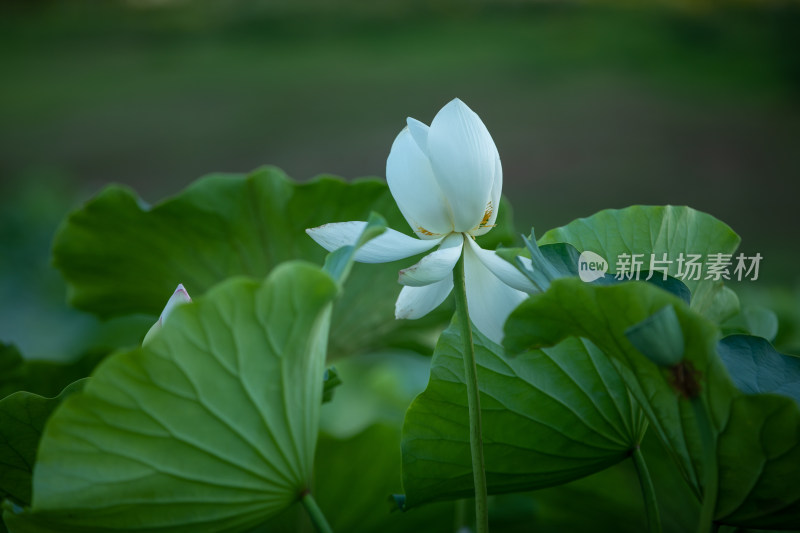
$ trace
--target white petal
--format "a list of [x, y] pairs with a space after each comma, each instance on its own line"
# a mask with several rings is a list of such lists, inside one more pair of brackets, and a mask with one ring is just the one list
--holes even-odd
[[467, 238], [468, 243], [471, 250], [485, 267], [501, 281], [513, 288], [528, 293], [538, 292], [533, 283], [512, 264], [497, 255], [495, 251], [485, 250], [481, 248], [473, 239]]
[[407, 121], [407, 125], [409, 132], [420, 150], [427, 156], [428, 152], [428, 135], [429, 127], [425, 124], [408, 116]]
[[454, 223], [454, 232], [469, 232], [482, 222], [492, 196], [497, 162], [499, 158], [496, 147], [487, 129], [479, 117], [462, 102], [456, 98], [442, 108], [432, 122], [428, 135], [428, 145], [430, 161], [438, 183], [452, 210]]
[[[369, 263], [378, 263], [389, 262], [409, 257], [429, 250], [442, 240], [424, 240], [413, 238], [391, 229], [387, 228], [385, 232], [369, 241], [356, 252], [355, 261]], [[366, 222], [360, 221], [352, 221], [350, 222], [332, 223], [314, 228], [306, 229], [306, 233], [319, 244], [329, 251], [334, 251], [342, 247], [355, 244], [366, 226]]]
[[491, 230], [494, 226], [499, 212], [503, 181], [502, 176], [502, 168], [499, 155], [496, 160], [494, 178], [491, 193], [491, 198], [488, 204], [482, 220], [477, 228], [470, 232], [473, 236], [479, 236], [484, 234]]
[[434, 176], [429, 160], [420, 148], [408, 128], [404, 128], [395, 140], [387, 160], [386, 177], [391, 192], [400, 210], [414, 231], [422, 238], [436, 238], [452, 232], [453, 224], [449, 205]]
[[464, 256], [465, 278], [468, 307], [470, 318], [479, 331], [498, 344], [502, 341], [504, 323], [511, 311], [527, 298], [527, 294], [516, 290], [504, 283], [487, 269], [470, 247], [466, 247]]
[[401, 319], [416, 319], [424, 316], [437, 307], [447, 298], [453, 287], [453, 279], [451, 274], [440, 281], [423, 287], [403, 287], [399, 296], [396, 302], [395, 311], [396, 318]]
[[429, 285], [443, 279], [448, 275], [452, 277], [452, 270], [461, 255], [464, 237], [460, 234], [452, 234], [442, 242], [440, 249], [425, 256], [416, 264], [400, 271], [399, 276], [399, 283], [406, 286], [419, 287]]

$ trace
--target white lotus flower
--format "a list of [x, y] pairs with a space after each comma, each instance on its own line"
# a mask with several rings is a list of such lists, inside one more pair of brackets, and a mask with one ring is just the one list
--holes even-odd
[[[428, 126], [411, 118], [395, 140], [387, 161], [386, 175], [389, 188], [401, 212], [419, 238], [414, 238], [390, 229], [360, 248], [355, 257], [356, 261], [368, 263], [389, 262], [413, 256], [438, 246], [437, 250], [423, 257], [417, 264], [400, 271], [399, 282], [404, 286], [396, 303], [396, 318], [415, 319], [424, 316], [443, 302], [453, 288], [453, 269], [463, 252], [467, 300], [471, 320], [480, 331], [496, 342], [502, 339], [504, 322], [512, 310], [535, 289], [528, 279], [514, 267], [491, 251], [481, 249], [473, 239], [490, 231], [496, 221], [502, 186], [502, 169], [496, 146], [481, 119], [458, 98], [443, 107]], [[305, 231], [329, 252], [355, 243], [367, 222], [354, 221], [328, 224]]]
[[162, 328], [163, 324], [176, 307], [181, 304], [191, 302], [191, 298], [182, 284], [179, 284], [165, 306], [158, 320], [150, 329], [147, 333], [142, 343], [144, 345], [150, 342], [154, 334]]

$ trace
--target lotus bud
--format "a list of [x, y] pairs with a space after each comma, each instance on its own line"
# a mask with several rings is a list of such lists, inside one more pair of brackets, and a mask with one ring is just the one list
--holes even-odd
[[163, 324], [176, 307], [182, 304], [187, 303], [192, 301], [188, 293], [182, 284], [179, 284], [165, 306], [158, 320], [150, 329], [147, 333], [142, 343], [144, 345], [151, 341], [156, 332], [157, 332], [162, 328]]

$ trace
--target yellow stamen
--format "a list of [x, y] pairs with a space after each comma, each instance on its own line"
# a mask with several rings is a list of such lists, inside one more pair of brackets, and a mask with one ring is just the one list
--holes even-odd
[[488, 222], [491, 218], [493, 213], [493, 206], [491, 201], [489, 201], [486, 208], [484, 216], [482, 220], [479, 224], [479, 227], [493, 227], [497, 224], [488, 224]]

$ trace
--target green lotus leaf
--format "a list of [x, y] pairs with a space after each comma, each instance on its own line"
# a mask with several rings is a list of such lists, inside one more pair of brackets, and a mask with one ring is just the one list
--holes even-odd
[[45, 423], [55, 408], [69, 395], [83, 388], [85, 380], [80, 380], [65, 388], [57, 397], [49, 398], [27, 392], [16, 392], [0, 400], [0, 498], [6, 497], [20, 505], [30, 505], [33, 467], [39, 442]]
[[261, 283], [240, 278], [227, 281], [194, 302], [177, 308], [167, 324], [146, 347], [112, 355], [100, 365], [82, 391], [72, 395], [55, 411], [44, 429], [34, 470], [32, 506], [28, 509], [7, 509], [4, 516], [10, 531], [187, 531], [246, 531], [293, 504], [310, 485], [322, 394], [325, 353], [332, 300], [337, 293], [337, 283], [318, 267], [299, 262], [281, 264]]
[[[719, 486], [714, 517], [718, 523], [763, 528], [790, 527], [800, 522], [800, 497], [794, 481], [800, 477], [800, 408], [794, 399], [784, 396], [758, 394], [744, 397], [730, 378], [727, 367], [717, 353], [718, 329], [714, 324], [689, 308], [679, 299], [646, 283], [632, 282], [611, 286], [597, 286], [566, 278], [555, 281], [547, 292], [535, 295], [515, 309], [506, 323], [504, 344], [511, 353], [552, 345], [577, 337], [591, 340], [612, 360], [633, 395], [646, 413], [652, 427], [697, 497], [702, 494], [704, 474], [703, 453], [693, 408], [685, 396], [697, 393], [709, 417], [716, 440]], [[665, 368], [654, 363], [639, 352], [625, 334], [631, 327], [658, 313], [669, 305], [673, 307], [685, 340], [684, 358], [679, 365]], [[778, 384], [772, 375], [773, 390], [784, 392], [783, 386], [791, 386], [791, 379]], [[752, 368], [759, 355], [740, 358]], [[769, 374], [769, 368], [758, 371]]]
[[[577, 219], [565, 226], [553, 229], [543, 235], [538, 243], [545, 244], [561, 242], [570, 243], [581, 252], [590, 251], [601, 255], [608, 263], [610, 272], [619, 274], [617, 267], [618, 260], [622, 254], [641, 254], [642, 271], [650, 270], [651, 255], [656, 262], [662, 260], [665, 253], [668, 263], [656, 263], [670, 275], [685, 283], [692, 293], [691, 308], [719, 323], [738, 311], [738, 300], [733, 292], [724, 287], [723, 280], [707, 279], [708, 273], [707, 263], [709, 254], [733, 254], [740, 243], [738, 235], [727, 225], [710, 215], [684, 206], [632, 206], [624, 209], [610, 209], [601, 211], [589, 217]], [[695, 279], [695, 273], [680, 262], [680, 258], [688, 259], [689, 254], [699, 255], [703, 264]], [[731, 258], [732, 263], [727, 270], [728, 276], [733, 276], [736, 265], [736, 258]]]
[[[384, 216], [388, 226], [399, 231], [409, 231], [408, 224], [400, 213], [384, 181], [366, 178], [349, 183], [326, 175], [304, 183], [295, 182], [275, 167], [264, 167], [248, 175], [216, 174], [201, 178], [178, 195], [150, 207], [131, 190], [118, 186], [109, 186], [66, 219], [55, 236], [52, 259], [67, 281], [69, 301], [74, 306], [104, 318], [133, 313], [158, 314], [178, 283], [182, 283], [194, 298], [230, 276], [264, 277], [282, 261], [301, 259], [321, 264], [327, 252], [304, 233], [305, 229], [332, 222], [366, 219], [374, 211]], [[397, 281], [397, 271], [414, 263], [412, 258], [398, 262], [376, 265], [355, 265], [342, 297], [334, 306], [330, 358], [391, 346], [430, 351], [432, 332], [447, 322], [449, 312], [434, 313], [421, 320], [394, 320], [394, 303], [401, 288]], [[504, 201], [500, 226], [487, 234], [489, 244], [510, 240], [514, 234], [510, 227], [510, 210]]]
[[734, 382], [740, 390], [746, 393], [775, 393], [794, 398], [800, 405], [800, 357], [778, 353], [766, 339], [748, 335], [731, 335], [722, 339], [718, 345], [719, 354], [729, 371]]
[[[616, 369], [590, 341], [571, 339], [551, 348], [527, 351], [512, 359], [504, 358], [502, 348], [474, 330], [474, 342], [480, 392], [486, 474], [489, 492], [495, 494], [548, 487], [586, 476], [625, 459], [639, 443], [646, 427], [642, 413], [631, 399]], [[414, 402], [407, 412], [403, 432], [403, 479], [407, 507], [438, 500], [466, 497], [474, 494], [469, 438], [469, 421], [460, 329], [455, 319], [440, 338], [434, 354], [428, 387]]]

